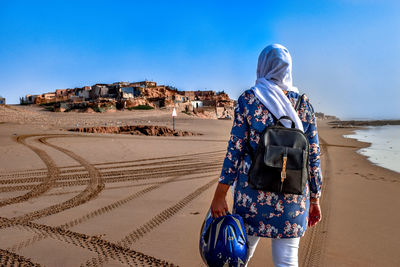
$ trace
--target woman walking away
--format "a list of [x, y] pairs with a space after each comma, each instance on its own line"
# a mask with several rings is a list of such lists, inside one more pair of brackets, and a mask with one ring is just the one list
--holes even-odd
[[[292, 63], [290, 54], [286, 48], [278, 44], [273, 44], [265, 48], [261, 53], [258, 59], [257, 78], [255, 86], [241, 94], [235, 108], [235, 115], [227, 150], [218, 184], [211, 206], [211, 213], [214, 218], [225, 215], [228, 210], [226, 196], [229, 186], [233, 186], [234, 198], [233, 213], [240, 215], [243, 219], [248, 237], [249, 252], [249, 260], [252, 256], [260, 237], [270, 238], [272, 243], [272, 257], [275, 266], [298, 266], [298, 252], [300, 237], [304, 236], [307, 226], [312, 227], [321, 220], [321, 212], [319, 204], [321, 193], [322, 178], [320, 167], [320, 153], [316, 121], [313, 108], [307, 96], [299, 94], [298, 89], [292, 85]], [[253, 160], [249, 151], [256, 151], [261, 135], [265, 128], [274, 125], [281, 116], [288, 116], [294, 123], [296, 128], [304, 132], [309, 144], [309, 175], [302, 194], [286, 194], [253, 189], [248, 180], [248, 172]], [[281, 121], [285, 127], [290, 127], [289, 120]], [[294, 107], [298, 99], [300, 104], [297, 113]]]

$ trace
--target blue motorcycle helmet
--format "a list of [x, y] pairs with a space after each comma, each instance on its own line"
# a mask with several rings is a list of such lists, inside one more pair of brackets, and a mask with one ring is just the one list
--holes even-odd
[[210, 209], [209, 210], [201, 228], [199, 250], [204, 263], [211, 267], [218, 267], [233, 266], [237, 267], [245, 265], [248, 259], [248, 249], [247, 236], [242, 218], [238, 215], [234, 214], [229, 214], [216, 218], [212, 218]]

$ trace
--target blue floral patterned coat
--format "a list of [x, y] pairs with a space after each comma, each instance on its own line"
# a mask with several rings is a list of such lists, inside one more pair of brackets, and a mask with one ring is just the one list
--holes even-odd
[[[235, 114], [226, 156], [223, 163], [221, 174], [218, 182], [231, 185], [235, 184], [233, 212], [242, 216], [248, 235], [253, 235], [272, 238], [293, 238], [303, 236], [307, 227], [309, 203], [310, 196], [319, 198], [321, 193], [322, 178], [320, 168], [320, 153], [315, 115], [311, 104], [305, 95], [301, 101], [298, 113], [303, 124], [304, 130], [309, 142], [309, 165], [310, 179], [304, 190], [303, 195], [283, 194], [268, 192], [252, 189], [248, 184], [248, 173], [251, 163], [251, 158], [246, 145], [248, 141], [255, 152], [261, 135], [266, 126], [274, 125], [274, 119], [266, 107], [257, 99], [252, 90], [247, 90], [241, 94], [235, 107]], [[286, 95], [294, 106], [300, 94], [289, 91]]]

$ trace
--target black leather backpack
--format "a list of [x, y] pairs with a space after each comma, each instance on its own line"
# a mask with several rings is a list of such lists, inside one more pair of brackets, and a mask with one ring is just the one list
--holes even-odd
[[[248, 183], [253, 189], [279, 193], [292, 194], [302, 194], [308, 180], [309, 172], [308, 168], [309, 164], [309, 144], [306, 135], [300, 130], [295, 128], [295, 124], [291, 118], [286, 115], [278, 119], [275, 118], [275, 125], [267, 127], [262, 133], [255, 155], [251, 146], [247, 143], [248, 150], [252, 158], [252, 162], [248, 174]], [[280, 121], [284, 119], [291, 121], [291, 128], [284, 127]], [[295, 108], [296, 112], [299, 107], [302, 94], [297, 101]]]

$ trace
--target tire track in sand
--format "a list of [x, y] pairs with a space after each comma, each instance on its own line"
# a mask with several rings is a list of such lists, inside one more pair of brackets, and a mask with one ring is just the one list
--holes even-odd
[[[105, 169], [118, 168], [123, 166], [113, 166], [120, 164], [131, 164], [126, 166], [134, 167], [138, 167], [147, 166], [155, 164], [154, 162], [144, 163], [139, 163], [137, 162], [153, 161], [160, 160], [155, 163], [160, 165], [168, 163], [175, 163], [178, 159], [179, 162], [184, 161], [192, 161], [207, 157], [214, 155], [221, 156], [218, 154], [226, 153], [226, 150], [218, 150], [214, 151], [211, 151], [188, 154], [178, 155], [162, 157], [148, 158], [134, 160], [113, 162], [106, 162], [91, 164], [99, 170]], [[11, 178], [23, 177], [27, 177], [29, 178], [33, 176], [41, 177], [47, 175], [47, 168], [40, 168], [38, 169], [32, 169], [30, 170], [18, 171], [0, 172], [0, 181], [6, 181]], [[82, 166], [80, 165], [73, 165], [69, 166], [59, 167], [61, 174], [66, 173], [74, 172], [83, 171]], [[65, 137], [90, 137], [92, 136], [87, 136], [65, 135]], [[109, 167], [99, 167], [106, 165], [113, 165]]]
[[[96, 217], [111, 211], [123, 205], [156, 189], [165, 184], [169, 183], [184, 180], [178, 178], [184, 175], [179, 175], [166, 180], [154, 183], [150, 186], [130, 195], [127, 197], [90, 212], [78, 218], [72, 220], [64, 224], [56, 227], [59, 227], [65, 229], [69, 229], [77, 225], [85, 222]], [[6, 249], [14, 252], [26, 247], [33, 245], [35, 243], [48, 237], [48, 235], [43, 234], [41, 235], [36, 235], [24, 241], [14, 245]], [[208, 175], [197, 176], [185, 179], [198, 179], [210, 177], [210, 174], [206, 174]], [[185, 176], [189, 174], [196, 174], [200, 172], [194, 170], [193, 172], [184, 174]], [[202, 175], [203, 174], [208, 172], [201, 171]]]
[[29, 137], [35, 137], [38, 135], [24, 135], [16, 137], [16, 142], [25, 146], [32, 150], [32, 151], [38, 155], [40, 159], [44, 162], [47, 167], [47, 176], [43, 179], [41, 184], [32, 186], [29, 192], [20, 196], [10, 198], [0, 201], [0, 207], [8, 205], [22, 202], [41, 195], [43, 194], [51, 188], [55, 181], [58, 177], [60, 172], [55, 163], [47, 153], [43, 150], [29, 144], [25, 141]]
[[[212, 162], [204, 162], [193, 164], [184, 164], [176, 165], [172, 166], [162, 167], [161, 168], [154, 163], [156, 166], [152, 168], [137, 170], [112, 171], [110, 172], [100, 172], [102, 177], [103, 177], [104, 183], [112, 183], [143, 180], [160, 178], [160, 175], [164, 175], [168, 174], [173, 175], [177, 172], [191, 171], [194, 167], [201, 167], [205, 170], [212, 169], [220, 163]], [[74, 175], [62, 176], [58, 176], [57, 181], [53, 183], [52, 188], [63, 187], [70, 187], [84, 185], [88, 184], [90, 180], [90, 174], [76, 174]], [[28, 190], [32, 189], [35, 185], [20, 185], [0, 187], [0, 192], [10, 192]], [[148, 173], [143, 173], [145, 171]]]
[[8, 225], [13, 226], [23, 230], [29, 231], [36, 234], [46, 234], [54, 239], [74, 245], [102, 255], [106, 258], [116, 260], [123, 264], [134, 266], [144, 265], [153, 266], [175, 266], [175, 265], [148, 255], [129, 249], [107, 241], [95, 236], [91, 236], [84, 234], [62, 229], [63, 228], [49, 226], [30, 222], [20, 223], [16, 224], [9, 219], [0, 217], [0, 223], [3, 225]]
[[[77, 233], [73, 234], [62, 234], [64, 229], [60, 228], [50, 227], [33, 223], [27, 220], [23, 220], [20, 218], [11, 218], [13, 219], [0, 218], [0, 225], [8, 227], [16, 226], [19, 227], [33, 229], [42, 229], [38, 231], [43, 233], [43, 229], [47, 229], [50, 236], [55, 231], [57, 235], [57, 239], [72, 243], [76, 245], [77, 243], [73, 239], [65, 237], [72, 235], [75, 239], [82, 234]], [[116, 260], [130, 264], [132, 259], [136, 266], [137, 264], [137, 258], [133, 257], [131, 260], [126, 258], [127, 253], [137, 257], [137, 253], [133, 253], [130, 249], [129, 253], [124, 252], [122, 258], [118, 250], [120, 249], [116, 248], [117, 252], [116, 254], [115, 249], [111, 249], [111, 254], [109, 254], [110, 248], [103, 249], [104, 247], [100, 245], [100, 249], [105, 259], [112, 258]], [[205, 190], [204, 186], [199, 190], [201, 191], [197, 190], [182, 201], [181, 201], [174, 206], [167, 210], [167, 214], [171, 216], [178, 211], [181, 207], [185, 205], [193, 199], [203, 191]], [[45, 139], [51, 138], [62, 137], [59, 135], [57, 136], [48, 136], [40, 138], [39, 141], [65, 153], [81, 163], [84, 163], [84, 160], [80, 158], [72, 152], [54, 145], [49, 144]], [[164, 261], [158, 260], [146, 255], [139, 253], [139, 260], [143, 265], [143, 263], [153, 265], [169, 265]], [[99, 253], [96, 246], [91, 246], [86, 243], [86, 247], [90, 250], [95, 251]], [[111, 208], [109, 207], [105, 207], [100, 211], [105, 212]], [[109, 244], [114, 247], [115, 244], [110, 243], [105, 240], [107, 248]], [[165, 219], [165, 214], [161, 214], [161, 221]], [[96, 237], [88, 237], [92, 240], [100, 240]], [[211, 181], [211, 184], [206, 185], [207, 188], [217, 181]], [[85, 167], [90, 169], [90, 165], [82, 164], [86, 166]], [[33, 218], [29, 214], [23, 217], [29, 216], [31, 220]], [[110, 207], [115, 208], [115, 205]], [[156, 216], [155, 219], [160, 218]], [[48, 208], [55, 207], [53, 206]], [[98, 215], [94, 213], [96, 216]], [[56, 231], [53, 229], [57, 229]], [[108, 252], [104, 252], [107, 250]]]
[[10, 252], [6, 250], [0, 249], [0, 266], [19, 266], [34, 267], [38, 267], [42, 265], [34, 263], [28, 258], [26, 258], [20, 255]]
[[[141, 265], [144, 266], [176, 266], [172, 264], [130, 249], [126, 247], [145, 235], [173, 216], [202, 193], [216, 183], [216, 178], [203, 185], [172, 206], [166, 209], [154, 217], [149, 221], [137, 229], [133, 231], [116, 244], [107, 241], [95, 236], [91, 236], [67, 230], [62, 227], [53, 227], [30, 222], [16, 222], [10, 219], [4, 218], [0, 218], [0, 224], [9, 227], [15, 227], [29, 231], [34, 233], [38, 236], [46, 236], [84, 248], [97, 253], [98, 257], [88, 260], [85, 266], [97, 266], [102, 265], [111, 259], [133, 266]], [[74, 221], [67, 226], [75, 224]], [[113, 208], [111, 203], [110, 208]]]
[[[212, 186], [219, 180], [213, 179], [204, 185], [198, 188], [194, 191], [173, 205], [159, 213], [147, 222], [138, 228], [134, 230], [127, 235], [121, 240], [117, 244], [123, 247], [128, 248], [132, 244], [136, 242], [145, 235], [149, 233], [156, 228], [169, 219], [175, 215], [192, 201]], [[81, 267], [88, 266], [101, 266], [109, 260], [103, 255], [99, 254], [98, 256], [90, 259], [83, 264], [81, 264]]]
[[[104, 182], [99, 171], [93, 166], [81, 157], [70, 151], [61, 147], [55, 145], [47, 142], [46, 140], [50, 138], [64, 137], [66, 135], [44, 135], [44, 137], [41, 137], [37, 140], [42, 143], [59, 151], [69, 156], [79, 163], [88, 171], [89, 175], [89, 181], [88, 185], [81, 193], [70, 199], [64, 202], [50, 206], [46, 208], [28, 213], [24, 215], [14, 217], [10, 220], [18, 223], [22, 223], [38, 219], [42, 217], [47, 216], [75, 207], [84, 203], [92, 199], [98, 195], [100, 191], [104, 188]], [[0, 229], [2, 226], [0, 223]]]
[[[128, 185], [111, 186], [107, 186], [103, 189], [104, 191], [111, 190], [115, 190], [125, 188], [129, 188], [141, 186], [150, 185], [160, 183], [156, 181], [154, 182], [149, 182], [139, 183]], [[79, 193], [80, 191], [76, 190], [78, 191], [69, 191], [63, 192], [49, 193], [43, 195], [45, 196], [52, 196], [70, 194], [75, 193]], [[189, 180], [195, 180], [203, 177], [191, 177], [187, 178], [181, 178], [174, 181], [172, 182], [177, 182]], [[203, 169], [202, 171], [193, 172], [193, 174], [196, 173], [204, 173]], [[165, 178], [169, 177], [169, 175], [164, 177]], [[204, 176], [205, 179], [205, 177], [210, 177], [208, 176]]]
[[[198, 164], [204, 162], [203, 158], [208, 161], [220, 159], [222, 155], [218, 155], [220, 156], [207, 158], [204, 157], [197, 159], [192, 158], [180, 159], [178, 164], [174, 161], [169, 161], [161, 163], [157, 162], [148, 163], [144, 164], [130, 165], [126, 165], [97, 168], [101, 173], [103, 177], [113, 176], [117, 176], [128, 172], [133, 175], [139, 173], [141, 173], [145, 171], [149, 173], [158, 171], [159, 167], [163, 166], [164, 170], [175, 170], [183, 166], [187, 168], [194, 167]], [[57, 181], [62, 181], [86, 179], [90, 176], [87, 174], [85, 169], [78, 169], [80, 170], [68, 171], [68, 173], [72, 173], [74, 174], [61, 175], [62, 173], [67, 173], [60, 170], [59, 174]], [[36, 176], [36, 177], [21, 178], [2, 180], [0, 180], [0, 184], [26, 184], [23, 186], [30, 187], [29, 183], [43, 182], [45, 178]], [[149, 168], [143, 168], [137, 169], [138, 166], [153, 166]], [[2, 187], [0, 190], [4, 192], [7, 191], [7, 187]], [[185, 163], [185, 165], [181, 164]]]
[[327, 142], [323, 138], [319, 137], [320, 143], [322, 150], [321, 156], [323, 156], [323, 183], [320, 202], [322, 214], [322, 220], [316, 225], [314, 227], [308, 228], [306, 235], [303, 237], [302, 244], [300, 247], [300, 253], [301, 257], [299, 259], [300, 266], [314, 267], [318, 267], [322, 266], [323, 262], [322, 255], [324, 254], [325, 244], [327, 236], [330, 211], [330, 205], [329, 182], [330, 178], [328, 174], [331, 167]]
[[[213, 151], [174, 156], [140, 159], [132, 161], [109, 162], [94, 164], [91, 165], [97, 166], [103, 177], [108, 181], [107, 177], [122, 175], [127, 172], [126, 168], [134, 168], [146, 166], [157, 166], [153, 168], [157, 172], [157, 167], [178, 162], [181, 164], [185, 162], [189, 163], [191, 162], [195, 162], [199, 163], [199, 159], [203, 159], [207, 160], [214, 159], [216, 160], [221, 158], [223, 151], [219, 150]], [[33, 183], [42, 182], [44, 179], [43, 175], [48, 173], [42, 172], [39, 174], [33, 170], [28, 170], [21, 172], [13, 172], [6, 178], [0, 179], [0, 184], [24, 184], [22, 185], [8, 186], [0, 187], [0, 192], [8, 192], [29, 190], [38, 184], [30, 185], [26, 183]], [[63, 187], [76, 185], [68, 180], [81, 180], [75, 184], [80, 185], [86, 184], [81, 179], [88, 179], [89, 175], [81, 172], [86, 172], [83, 166], [78, 166], [74, 165], [74, 166], [59, 167], [59, 175], [57, 181], [67, 181], [62, 183], [58, 182], [54, 183], [54, 187]], [[130, 175], [139, 172], [143, 172], [143, 168], [139, 169], [135, 169], [129, 170]], [[170, 170], [178, 169], [180, 166], [170, 166]], [[107, 171], [113, 169], [125, 169], [122, 171]], [[70, 175], [61, 175], [64, 173], [74, 173]], [[150, 161], [153, 162], [141, 163], [137, 162]], [[118, 165], [127, 163], [130, 165]], [[100, 166], [108, 165], [108, 167], [100, 167]], [[25, 178], [17, 178], [25, 176]], [[155, 163], [154, 160], [158, 160]], [[70, 169], [73, 167], [76, 169]], [[118, 180], [112, 181], [117, 182]]]
[[[186, 180], [210, 177], [211, 174], [180, 179], [182, 176], [210, 173], [218, 170], [222, 163], [221, 157], [219, 157], [220, 160], [216, 162], [214, 158], [206, 154], [204, 154], [204, 158], [208, 161], [203, 160], [203, 158], [197, 158], [198, 163], [194, 166], [191, 161], [179, 166], [180, 165], [172, 165], [175, 171], [170, 173], [171, 165], [161, 166], [160, 168], [156, 163], [154, 168], [139, 169], [147, 172], [152, 170], [157, 169], [156, 178], [164, 178], [173, 177], [166, 180], [167, 181], [154, 182], [147, 184], [141, 184], [144, 185], [150, 185], [150, 187], [146, 188], [123, 199], [112, 203], [89, 213], [79, 218], [59, 226], [65, 229], [68, 229], [76, 225], [98, 216], [106, 212], [108, 212], [128, 202], [153, 190], [158, 188], [162, 185], [168, 183], [175, 182], [179, 180]], [[40, 236], [35, 236], [24, 241], [14, 245], [8, 249], [12, 251], [17, 251], [47, 237], [45, 234]], [[146, 179], [147, 174], [146, 172], [141, 175], [143, 179]], [[209, 152], [211, 156], [215, 152]], [[169, 171], [164, 172], [165, 169]], [[190, 156], [196, 156], [195, 154]], [[192, 168], [196, 166], [198, 168]]]

